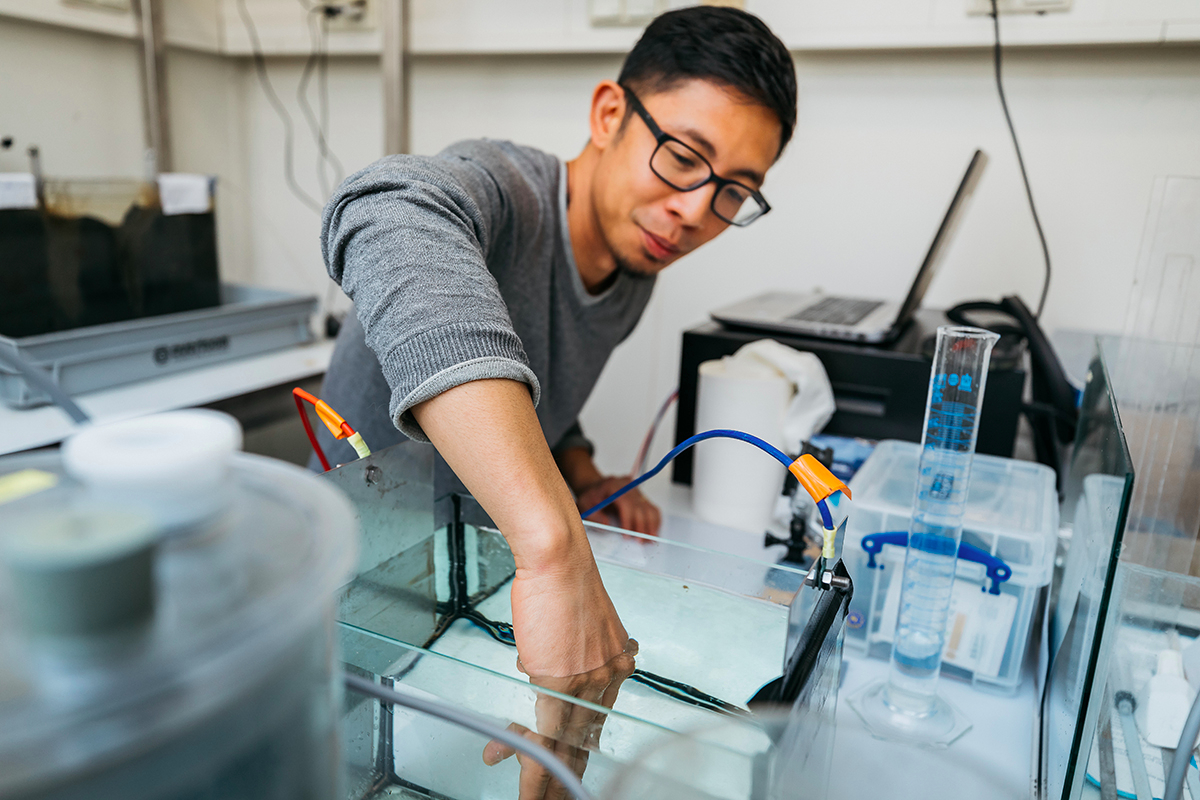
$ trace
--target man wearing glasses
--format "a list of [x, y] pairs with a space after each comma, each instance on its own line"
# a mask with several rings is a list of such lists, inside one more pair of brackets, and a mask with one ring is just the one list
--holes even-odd
[[[731, 226], [746, 226], [770, 210], [759, 187], [792, 135], [796, 113], [795, 69], [787, 49], [757, 17], [730, 8], [696, 7], [665, 13], [652, 23], [627, 58], [617, 81], [603, 81], [593, 90], [589, 141], [580, 156], [567, 163], [535, 149], [489, 140], [461, 142], [433, 157], [389, 156], [347, 179], [327, 207], [323, 224], [323, 250], [329, 272], [355, 303], [343, 328], [322, 393], [377, 449], [408, 437], [429, 441], [503, 532], [517, 560], [512, 599], [518, 658], [530, 676], [566, 676], [593, 670], [621, 654], [629, 638], [600, 580], [578, 512], [623, 486], [627, 478], [602, 476], [576, 419], [613, 348], [631, 333], [651, 295], [657, 273]], [[620, 526], [654, 534], [659, 524], [658, 510], [634, 491], [615, 506]], [[327, 437], [328, 452], [341, 452]]]

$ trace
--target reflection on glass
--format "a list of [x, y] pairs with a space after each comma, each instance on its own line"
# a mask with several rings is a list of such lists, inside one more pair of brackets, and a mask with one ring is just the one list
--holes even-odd
[[[533, 684], [341, 623], [339, 628], [343, 657], [348, 669], [391, 688], [448, 701], [487, 717], [503, 727], [530, 732], [541, 743], [566, 758], [590, 790], [597, 793], [614, 777], [620, 765], [631, 761], [662, 738], [678, 735], [667, 727], [609, 708], [634, 683], [620, 681], [631, 665], [628, 656], [586, 676]], [[384, 712], [373, 700], [349, 692], [344, 720], [352, 798], [374, 797], [383, 786], [405, 790], [415, 797], [538, 798], [551, 789], [540, 769], [529, 769], [517, 758], [498, 758], [506, 753], [484, 737], [403, 708]], [[769, 740], [745, 735], [703, 743], [705, 757], [740, 766], [740, 774], [749, 775], [756, 755], [769, 748]], [[755, 729], [748, 721], [728, 717], [732, 729]], [[719, 796], [748, 797], [734, 793]]]
[[[562, 678], [530, 677], [531, 684], [555, 693], [540, 694], [535, 703], [536, 730], [532, 730], [518, 723], [511, 723], [508, 728], [546, 747], [581, 779], [586, 769], [590, 751], [598, 746], [607, 713], [600, 709], [612, 709], [621, 686], [635, 671], [634, 657], [637, 653], [637, 642], [630, 640], [625, 650], [606, 664], [587, 673]], [[563, 789], [541, 765], [521, 754], [519, 758], [521, 768], [519, 792], [519, 800], [542, 800], [564, 796]], [[483, 753], [484, 763], [493, 766], [518, 753], [509, 746], [494, 740], [489, 742]], [[561, 695], [581, 700], [587, 704], [563, 701]]]
[[1096, 676], [1102, 666], [1114, 579], [1133, 480], [1133, 470], [1110, 382], [1105, 356], [1101, 350], [1091, 365], [1082, 404], [1073, 457], [1064, 486], [1063, 521], [1072, 528], [1070, 547], [1055, 596], [1058, 602], [1052, 612], [1050, 628], [1050, 669], [1043, 698], [1041, 775], [1046, 798], [1078, 799], [1084, 782], [1084, 765], [1096, 726], [1100, 704], [1095, 695], [1103, 695], [1103, 680], [1097, 688]]

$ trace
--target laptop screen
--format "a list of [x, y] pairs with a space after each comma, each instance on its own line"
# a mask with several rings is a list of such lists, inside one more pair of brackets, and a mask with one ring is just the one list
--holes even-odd
[[893, 327], [897, 329], [907, 324], [918, 308], [939, 267], [944, 254], [963, 216], [963, 212], [977, 185], [989, 158], [982, 150], [976, 150], [936, 234], [911, 288], [901, 307]]

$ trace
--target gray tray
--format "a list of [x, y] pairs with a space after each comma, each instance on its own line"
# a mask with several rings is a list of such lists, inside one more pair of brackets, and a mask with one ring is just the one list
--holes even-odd
[[[316, 297], [224, 283], [221, 288], [222, 305], [212, 308], [113, 323], [15, 339], [0, 335], [0, 349], [49, 371], [69, 396], [170, 374], [310, 342], [314, 338], [308, 323], [317, 305]], [[50, 397], [29, 386], [23, 377], [0, 365], [0, 402], [17, 409], [47, 404]]]

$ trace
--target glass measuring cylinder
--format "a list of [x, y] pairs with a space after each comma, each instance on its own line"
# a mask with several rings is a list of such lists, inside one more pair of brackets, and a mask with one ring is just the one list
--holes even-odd
[[921, 716], [935, 712], [936, 682], [940, 668], [968, 489], [991, 350], [999, 335], [976, 327], [939, 327], [926, 409], [925, 426], [901, 591], [900, 604], [885, 702], [896, 711]]

